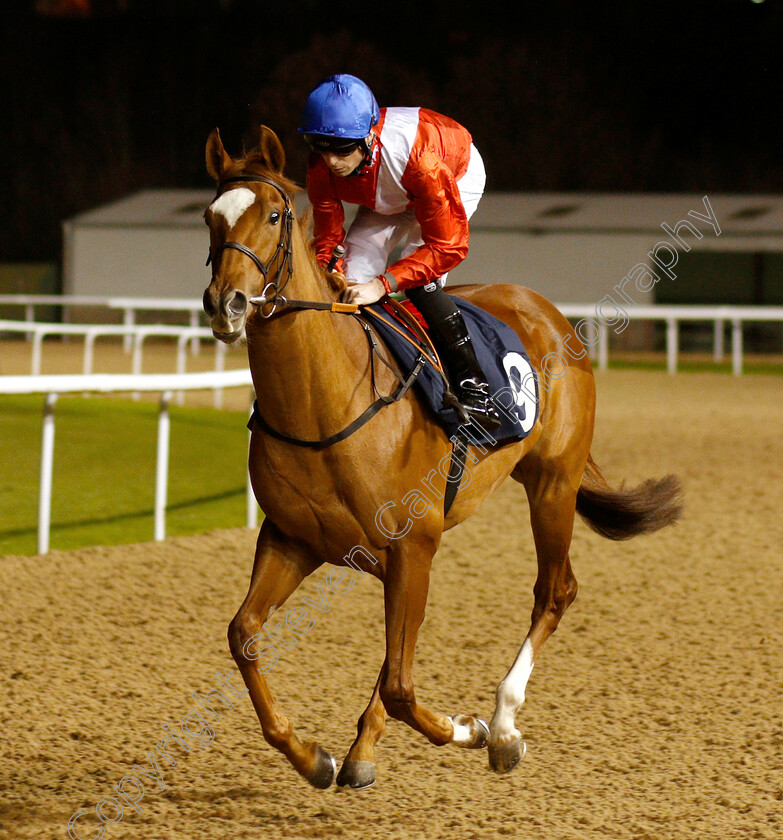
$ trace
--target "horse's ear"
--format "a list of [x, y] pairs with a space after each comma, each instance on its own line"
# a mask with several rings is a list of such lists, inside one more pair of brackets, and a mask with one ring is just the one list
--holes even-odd
[[278, 173], [282, 174], [285, 166], [285, 154], [282, 146], [275, 132], [271, 129], [264, 125], [261, 125], [260, 132], [260, 144], [259, 148], [270, 168]]
[[215, 128], [210, 134], [206, 146], [206, 164], [207, 170], [211, 177], [217, 182], [219, 182], [224, 173], [231, 165], [233, 161], [226, 151], [223, 145], [218, 128]]

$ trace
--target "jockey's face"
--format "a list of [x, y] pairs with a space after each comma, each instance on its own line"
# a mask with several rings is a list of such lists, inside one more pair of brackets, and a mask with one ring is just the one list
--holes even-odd
[[351, 174], [362, 163], [365, 153], [363, 147], [359, 146], [347, 154], [339, 154], [333, 151], [319, 151], [329, 169], [339, 177], [345, 177]]

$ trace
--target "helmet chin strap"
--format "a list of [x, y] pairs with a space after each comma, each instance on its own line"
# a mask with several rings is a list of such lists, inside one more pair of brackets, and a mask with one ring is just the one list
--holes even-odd
[[369, 137], [369, 142], [366, 137], [362, 142], [365, 153], [363, 160], [351, 174], [351, 176], [363, 174], [364, 170], [372, 161], [373, 155], [373, 151], [376, 141], [376, 137], [375, 132], [371, 131]]

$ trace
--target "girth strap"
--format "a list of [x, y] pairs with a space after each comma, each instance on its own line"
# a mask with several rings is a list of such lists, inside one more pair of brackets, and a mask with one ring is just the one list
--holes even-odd
[[464, 432], [458, 430], [455, 435], [451, 438], [453, 442], [452, 454], [444, 499], [444, 517], [448, 515], [450, 509], [456, 497], [465, 469], [465, 463], [467, 456], [467, 443], [468, 439]]

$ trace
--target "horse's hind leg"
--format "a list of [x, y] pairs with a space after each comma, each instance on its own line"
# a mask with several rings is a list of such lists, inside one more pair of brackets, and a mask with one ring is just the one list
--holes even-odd
[[489, 754], [490, 767], [498, 773], [510, 772], [524, 756], [525, 745], [515, 725], [515, 717], [525, 698], [525, 689], [535, 662], [545, 642], [556, 629], [563, 614], [576, 596], [577, 584], [570, 565], [569, 552], [575, 511], [576, 491], [566, 472], [559, 470], [553, 465], [548, 469], [534, 469], [523, 461], [512, 476], [525, 485], [530, 504], [530, 514], [538, 561], [538, 573], [534, 591], [534, 605], [530, 630], [510, 670], [498, 687], [496, 708], [490, 725]]
[[304, 578], [320, 565], [309, 557], [302, 547], [287, 538], [267, 519], [263, 524], [259, 536], [250, 587], [246, 597], [230, 626], [228, 635], [231, 652], [241, 672], [262, 727], [264, 737], [270, 745], [284, 754], [297, 771], [315, 787], [328, 788], [334, 780], [336, 771], [335, 759], [314, 742], [301, 742], [294, 733], [290, 723], [273, 697], [265, 675], [275, 664], [276, 658], [270, 663], [264, 650], [277, 656], [276, 650], [267, 637], [261, 635], [262, 627], [268, 623], [275, 609], [279, 608], [295, 590]]

